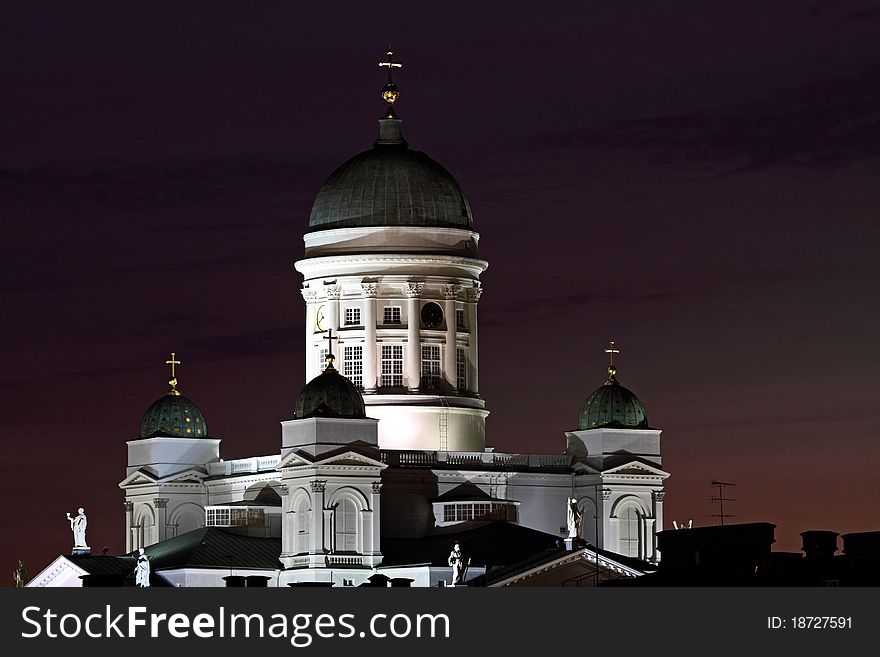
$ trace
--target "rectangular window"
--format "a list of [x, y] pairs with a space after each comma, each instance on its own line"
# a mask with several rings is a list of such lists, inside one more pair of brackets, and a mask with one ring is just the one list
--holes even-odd
[[490, 513], [490, 503], [475, 503], [474, 506], [474, 519], [485, 519], [489, 517]]
[[456, 507], [452, 504], [445, 504], [444, 507], [444, 522], [455, 522], [455, 511]]
[[326, 360], [328, 353], [328, 348], [320, 348], [318, 354], [318, 371], [319, 373], [324, 371], [327, 365]]
[[217, 508], [219, 509], [206, 509], [206, 526], [212, 526], [223, 527], [230, 526], [230, 509]]
[[463, 309], [456, 309], [456, 326], [458, 330], [466, 330], [465, 321], [465, 314]]
[[386, 324], [401, 324], [401, 307], [397, 306], [389, 306], [384, 308], [383, 323]]
[[466, 349], [462, 348], [458, 348], [456, 354], [456, 369], [457, 387], [458, 391], [462, 392], [467, 390], [467, 364]]
[[424, 390], [439, 390], [440, 386], [441, 372], [440, 349], [439, 345], [422, 345], [422, 364], [420, 388]]
[[403, 388], [403, 345], [382, 345], [381, 354], [381, 361], [382, 383], [382, 387]]
[[361, 324], [361, 312], [360, 308], [354, 307], [346, 307], [345, 310], [345, 322], [344, 322], [346, 326], [356, 326]]
[[343, 374], [359, 389], [363, 388], [363, 346], [344, 346], [344, 357]]

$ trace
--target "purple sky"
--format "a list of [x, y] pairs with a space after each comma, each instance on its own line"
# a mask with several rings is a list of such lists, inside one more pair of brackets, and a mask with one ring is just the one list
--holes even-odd
[[165, 391], [167, 352], [179, 353], [181, 390], [201, 407], [227, 458], [274, 453], [304, 381], [302, 279], [295, 269], [312, 200], [331, 169], [375, 140], [383, 74], [376, 65], [389, 40], [403, 62], [398, 109], [408, 141], [454, 172], [470, 200], [488, 269], [480, 305], [481, 391], [489, 406], [488, 443], [498, 450], [559, 453], [587, 395], [604, 380], [604, 345], [613, 337], [621, 348], [619, 379], [643, 399], [652, 425], [663, 429], [664, 466], [669, 472], [666, 519], [712, 524], [711, 479], [736, 482], [735, 520], [777, 523], [777, 549], [798, 550], [805, 529], [880, 530], [878, 348], [880, 116], [880, 3], [864, 1], [805, 2], [628, 2], [472, 3], [238, 3], [23, 3], [0, 14], [0, 161], [2, 389], [0, 488], [10, 531], [0, 545], [0, 566], [24, 557], [33, 575], [71, 544], [64, 513], [86, 507], [92, 548], [124, 551], [122, 498], [126, 441], [135, 438], [142, 412]]

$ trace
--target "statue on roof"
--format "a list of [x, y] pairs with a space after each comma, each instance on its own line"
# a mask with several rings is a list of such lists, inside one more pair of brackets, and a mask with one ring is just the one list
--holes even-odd
[[18, 565], [14, 571], [14, 579], [16, 588], [25, 587], [28, 582], [29, 577], [27, 568], [23, 561], [19, 559]]
[[140, 548], [135, 571], [135, 584], [139, 587], [150, 587], [150, 564], [149, 559], [145, 552], [144, 548]]
[[74, 547], [88, 547], [85, 536], [86, 536], [87, 519], [84, 510], [81, 506], [78, 510], [78, 515], [73, 518], [69, 512], [66, 516], [70, 524], [71, 531], [73, 532], [74, 538]]
[[568, 535], [569, 538], [580, 538], [581, 526], [582, 513], [578, 506], [576, 498], [572, 497], [568, 499], [567, 521]]
[[462, 584], [469, 560], [465, 559], [461, 550], [460, 544], [456, 542], [448, 558], [448, 563], [452, 568], [452, 586], [454, 586]]

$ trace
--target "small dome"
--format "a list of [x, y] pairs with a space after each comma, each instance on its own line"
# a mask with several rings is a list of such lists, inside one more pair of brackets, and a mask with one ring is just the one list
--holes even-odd
[[309, 231], [354, 227], [413, 226], [472, 229], [473, 221], [470, 206], [456, 180], [445, 168], [422, 152], [410, 150], [399, 135], [399, 120], [384, 119], [389, 136], [384, 144], [382, 137], [372, 149], [355, 156], [335, 170], [320, 189], [312, 208], [309, 223]]
[[191, 401], [182, 395], [169, 392], [151, 405], [144, 414], [140, 427], [139, 435], [141, 439], [159, 436], [187, 438], [203, 438], [208, 437], [206, 421], [200, 409]]
[[612, 370], [606, 383], [589, 395], [583, 406], [580, 414], [579, 425], [580, 430], [600, 428], [624, 428], [645, 429], [649, 428], [646, 411], [642, 403], [635, 394], [618, 383]]
[[364, 401], [362, 395], [350, 380], [340, 374], [331, 364], [322, 373], [307, 384], [303, 389], [299, 397], [295, 411], [295, 419], [301, 419], [315, 417], [358, 419], [366, 418]]

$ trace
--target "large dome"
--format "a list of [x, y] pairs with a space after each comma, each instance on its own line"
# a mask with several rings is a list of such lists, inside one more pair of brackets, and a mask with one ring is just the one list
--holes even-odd
[[[422, 152], [411, 150], [399, 135], [399, 121], [395, 120], [395, 124], [381, 127], [393, 136], [383, 141], [382, 137], [372, 149], [355, 156], [335, 170], [320, 189], [312, 208], [309, 223], [309, 231], [355, 227], [407, 226], [472, 229], [473, 221], [470, 206], [457, 182], [447, 170]], [[389, 123], [393, 120], [382, 119]]]
[[629, 390], [618, 383], [612, 370], [608, 379], [605, 384], [591, 393], [585, 402], [580, 413], [579, 426], [580, 430], [600, 428], [624, 428], [645, 429], [649, 428], [645, 407], [637, 396]]
[[331, 364], [322, 373], [307, 384], [303, 389], [299, 397], [295, 411], [295, 419], [301, 419], [315, 417], [321, 417], [355, 419], [362, 419], [366, 417], [364, 401], [362, 395], [349, 379], [341, 375]]
[[151, 405], [144, 414], [140, 427], [139, 435], [140, 439], [158, 436], [188, 438], [203, 438], [208, 437], [206, 421], [200, 409], [191, 401], [178, 393], [169, 392]]

